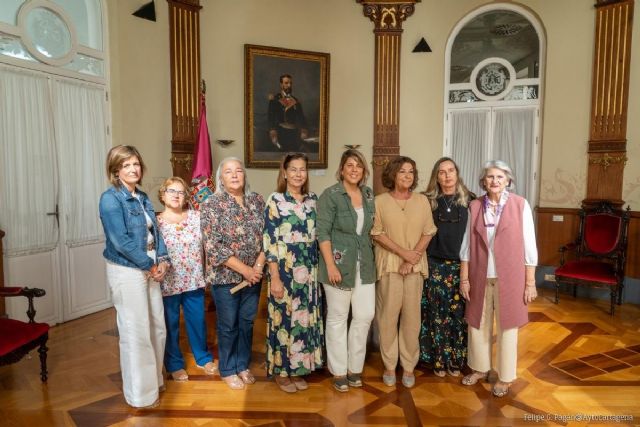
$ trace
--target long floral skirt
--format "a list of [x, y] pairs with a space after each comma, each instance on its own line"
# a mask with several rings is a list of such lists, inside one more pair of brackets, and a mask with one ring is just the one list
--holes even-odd
[[464, 318], [465, 308], [464, 300], [459, 292], [460, 272], [460, 263], [456, 261], [436, 261], [429, 258], [429, 277], [424, 281], [424, 285], [421, 304], [422, 310], [422, 323], [420, 335], [420, 360], [433, 366], [434, 370], [455, 369], [460, 369], [466, 364], [467, 354], [467, 325]]

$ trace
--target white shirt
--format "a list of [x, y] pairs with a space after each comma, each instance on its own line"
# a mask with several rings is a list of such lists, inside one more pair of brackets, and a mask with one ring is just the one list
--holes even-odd
[[[523, 216], [524, 259], [524, 264], [528, 266], [536, 266], [538, 262], [538, 257], [535, 234], [535, 229], [532, 212], [529, 204], [525, 199], [524, 203]], [[486, 227], [489, 249], [487, 271], [487, 278], [496, 278], [497, 274], [495, 266], [494, 249], [495, 232], [498, 224], [494, 227]], [[467, 222], [467, 224], [460, 251], [460, 261], [469, 261], [470, 238], [471, 226], [471, 216]]]

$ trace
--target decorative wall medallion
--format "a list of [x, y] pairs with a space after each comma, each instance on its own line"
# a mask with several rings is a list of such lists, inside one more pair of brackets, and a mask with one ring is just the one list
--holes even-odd
[[471, 74], [471, 84], [473, 92], [481, 99], [489, 101], [501, 99], [509, 93], [515, 84], [516, 78], [516, 73], [512, 64], [507, 60], [503, 58], [494, 57], [488, 58], [478, 63]]

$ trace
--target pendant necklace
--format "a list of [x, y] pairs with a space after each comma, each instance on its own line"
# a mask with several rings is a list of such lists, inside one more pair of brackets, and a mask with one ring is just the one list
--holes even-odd
[[453, 202], [455, 195], [449, 200], [447, 200], [447, 196], [445, 195], [443, 195], [443, 201], [445, 205], [446, 209], [447, 212], [451, 212], [451, 207], [452, 207], [454, 203]]
[[402, 212], [403, 211], [404, 212], [409, 199], [404, 199], [404, 204], [401, 204], [399, 199], [397, 199], [392, 195], [391, 197], [400, 208]]

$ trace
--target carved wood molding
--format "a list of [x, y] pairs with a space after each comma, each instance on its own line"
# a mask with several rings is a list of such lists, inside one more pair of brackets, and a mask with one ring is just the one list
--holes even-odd
[[[170, 46], [171, 88], [172, 136], [171, 161], [174, 175], [181, 176], [189, 182], [191, 177], [187, 175], [191, 168], [191, 164], [186, 168], [185, 162], [187, 158], [191, 159], [197, 137], [199, 108], [200, 78], [200, 45], [199, 12], [201, 8], [198, 0], [167, 0], [169, 7]], [[176, 156], [180, 154], [188, 154], [188, 156]]]
[[402, 23], [415, 12], [415, 4], [422, 0], [355, 0], [363, 6], [363, 14], [374, 23], [375, 45], [374, 86], [374, 138], [372, 158], [373, 172], [373, 188], [376, 193], [382, 191], [381, 178], [382, 171], [391, 158], [399, 154], [399, 148], [400, 63], [400, 54], [402, 27]]
[[626, 160], [626, 142], [632, 31], [634, 0], [596, 0], [596, 13], [590, 125], [590, 136], [588, 145], [589, 161], [587, 180], [587, 199], [620, 199], [622, 191], [623, 177]]

